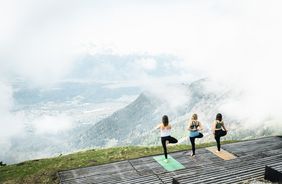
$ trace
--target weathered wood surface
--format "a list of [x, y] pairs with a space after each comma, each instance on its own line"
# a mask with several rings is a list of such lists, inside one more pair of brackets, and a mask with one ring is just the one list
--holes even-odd
[[282, 184], [282, 162], [278, 162], [273, 164], [268, 164], [265, 168], [265, 179], [270, 181], [276, 183]]
[[188, 156], [187, 152], [176, 152], [170, 154], [172, 157], [185, 166], [185, 169], [177, 170], [178, 171], [168, 172], [151, 157], [146, 157], [118, 162], [97, 166], [81, 168], [59, 172], [60, 180], [62, 184], [87, 183], [91, 184], [100, 183], [110, 184], [113, 183], [128, 184], [132, 183], [136, 184], [147, 183], [147, 184], [170, 183], [240, 183], [246, 180], [253, 179], [264, 178], [265, 166], [282, 162], [282, 137], [268, 137], [259, 139], [237, 143], [230, 144], [221, 146], [223, 149], [237, 156], [237, 158], [230, 160], [224, 160], [218, 157], [206, 149], [200, 149], [196, 150], [196, 157]]

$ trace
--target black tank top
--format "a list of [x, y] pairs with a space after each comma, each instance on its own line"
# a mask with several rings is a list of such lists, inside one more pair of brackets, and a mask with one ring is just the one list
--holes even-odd
[[199, 127], [199, 122], [197, 121], [192, 121], [190, 128], [190, 129], [195, 130]]
[[223, 124], [223, 122], [221, 121], [216, 120], [216, 129], [221, 129]]

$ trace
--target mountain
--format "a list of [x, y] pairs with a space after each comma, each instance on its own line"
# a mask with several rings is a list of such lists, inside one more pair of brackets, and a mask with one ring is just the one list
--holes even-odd
[[179, 139], [184, 144], [187, 139], [187, 123], [193, 113], [197, 113], [199, 118], [204, 127], [204, 138], [197, 141], [202, 142], [207, 142], [214, 139], [211, 130], [211, 125], [214, 120], [217, 113], [222, 112], [227, 129], [231, 130], [224, 139], [247, 139], [278, 134], [275, 129], [264, 126], [258, 125], [252, 129], [243, 126], [249, 121], [239, 117], [235, 118], [224, 112], [222, 107], [227, 103], [231, 103], [228, 100], [241, 97], [228, 87], [219, 85], [208, 79], [202, 79], [189, 84], [181, 84], [180, 86], [185, 90], [186, 100], [177, 106], [173, 106], [166, 99], [149, 92], [145, 92], [139, 95], [137, 99], [127, 106], [122, 109], [117, 111], [110, 116], [98, 122], [94, 125], [90, 125], [77, 131], [73, 141], [79, 148], [100, 147], [108, 147], [126, 145], [156, 145], [160, 143], [159, 138], [159, 132], [153, 130], [156, 125], [161, 122], [161, 119], [164, 114], [168, 115], [173, 128], [172, 135]]
[[190, 118], [192, 112], [198, 113], [200, 119], [206, 126], [206, 132], [210, 131], [208, 123], [212, 122], [216, 114], [220, 105], [228, 98], [230, 91], [227, 89], [215, 92], [205, 89], [211, 81], [207, 79], [202, 79], [189, 84], [182, 84], [181, 87], [183, 87], [187, 96], [187, 100], [177, 107], [173, 107], [166, 100], [151, 93], [146, 92], [141, 94], [137, 99], [123, 109], [119, 110], [108, 117], [91, 126], [84, 130], [80, 130], [78, 134], [80, 142], [75, 142], [81, 147], [99, 147], [123, 145], [152, 145], [159, 143], [158, 132], [152, 129], [161, 121], [161, 117], [165, 114], [168, 115], [174, 128], [173, 132], [176, 137], [181, 138], [186, 137], [187, 132], [185, 131], [188, 118]]
[[[72, 119], [74, 123], [71, 129], [45, 133], [45, 128], [37, 130], [35, 124], [26, 124], [26, 132], [17, 136], [12, 138], [8, 146], [5, 146], [0, 156], [5, 163], [14, 163], [29, 159], [48, 157], [83, 149], [104, 147], [108, 147], [130, 145], [160, 145], [159, 132], [153, 129], [160, 122], [163, 114], [167, 114], [173, 127], [172, 135], [177, 138], [182, 143], [187, 143], [187, 122], [193, 113], [197, 113], [204, 126], [204, 137], [197, 142], [208, 142], [214, 139], [211, 133], [211, 124], [218, 112], [223, 113], [225, 124], [230, 131], [224, 139], [248, 139], [277, 134], [282, 133], [278, 129], [260, 124], [251, 128], [243, 126], [249, 123], [248, 120], [238, 117], [234, 117], [225, 112], [223, 107], [230, 99], [241, 98], [234, 93], [234, 89], [218, 84], [208, 79], [202, 79], [189, 84], [181, 84], [174, 86], [184, 92], [180, 98], [177, 94], [173, 94], [170, 87], [164, 93], [142, 92], [135, 100], [119, 103], [111, 99], [120, 98], [123, 93], [127, 89], [115, 89], [113, 92], [99, 91], [101, 99], [108, 94], [109, 100], [101, 106], [97, 101], [88, 102], [92, 95], [96, 95], [95, 88], [88, 84], [81, 86], [77, 84], [78, 89], [73, 92], [72, 89], [76, 84], [72, 84], [66, 89], [58, 89], [59, 93], [55, 93], [49, 96], [44, 90], [39, 93], [40, 98], [44, 98], [61, 99], [53, 96], [64, 96], [62, 101], [51, 100], [41, 101], [30, 106], [25, 104], [14, 111], [27, 114], [31, 121], [36, 118], [42, 119], [46, 115], [54, 117], [64, 114]], [[56, 127], [56, 123], [60, 123], [60, 118], [50, 126]], [[17, 95], [22, 96], [26, 92], [18, 91]], [[75, 98], [78, 94], [86, 96], [83, 98]], [[112, 96], [112, 94], [118, 92], [117, 96]], [[130, 95], [130, 91], [124, 94]], [[97, 111], [102, 108], [102, 112]]]
[[111, 85], [115, 85], [115, 83], [105, 83], [73, 81], [65, 81], [49, 87], [37, 86], [31, 86], [22, 80], [18, 80], [13, 83], [14, 94], [13, 109], [11, 109], [11, 117], [19, 117], [16, 122], [10, 122], [21, 124], [22, 126], [15, 135], [13, 135], [6, 140], [1, 139], [0, 144], [0, 156], [1, 160], [9, 164], [31, 159], [48, 157], [74, 151], [83, 148], [76, 145], [77, 137], [77, 130], [86, 129], [90, 126], [109, 116], [119, 109], [123, 108], [132, 101], [140, 94], [140, 90], [136, 87], [129, 87], [125, 86], [117, 87], [108, 87]]
[[81, 142], [79, 143], [82, 147], [93, 144], [96, 146], [114, 146], [118, 144], [126, 145], [131, 143], [130, 139], [134, 139], [137, 135], [135, 133], [136, 131], [140, 135], [148, 130], [152, 128], [152, 122], [157, 122], [162, 112], [155, 111], [160, 103], [157, 99], [153, 99], [147, 94], [143, 93], [133, 102], [124, 108], [114, 113], [109, 117], [102, 120], [95, 125], [90, 127], [86, 130], [81, 132], [80, 138]]

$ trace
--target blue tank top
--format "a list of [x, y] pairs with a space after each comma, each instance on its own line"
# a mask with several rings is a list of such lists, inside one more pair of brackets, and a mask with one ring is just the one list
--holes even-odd
[[191, 137], [195, 137], [199, 135], [199, 131], [197, 129], [199, 126], [199, 122], [197, 121], [192, 121], [190, 128], [191, 129], [193, 129], [189, 131], [189, 136]]

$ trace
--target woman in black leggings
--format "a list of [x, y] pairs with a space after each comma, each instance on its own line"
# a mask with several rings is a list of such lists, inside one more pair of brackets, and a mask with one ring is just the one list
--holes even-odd
[[190, 133], [189, 136], [192, 148], [192, 151], [191, 156], [195, 156], [195, 139], [198, 138], [202, 138], [203, 136], [203, 134], [198, 131], [203, 130], [202, 124], [198, 121], [198, 117], [197, 114], [193, 114], [190, 121], [188, 123], [188, 129]]
[[160, 129], [161, 136], [161, 140], [164, 151], [165, 159], [165, 160], [163, 161], [168, 162], [167, 155], [167, 144], [172, 143], [174, 144], [178, 142], [178, 140], [173, 137], [170, 136], [172, 126], [171, 128], [171, 125], [169, 123], [168, 116], [166, 115], [165, 114], [162, 118], [162, 123], [157, 126], [156, 129]]
[[219, 152], [221, 148], [220, 141], [220, 139], [221, 137], [226, 135], [227, 133], [227, 129], [226, 129], [223, 121], [222, 120], [222, 114], [218, 113], [216, 116], [216, 120], [213, 123], [212, 127], [213, 133], [215, 137], [215, 139], [217, 143], [217, 151]]

